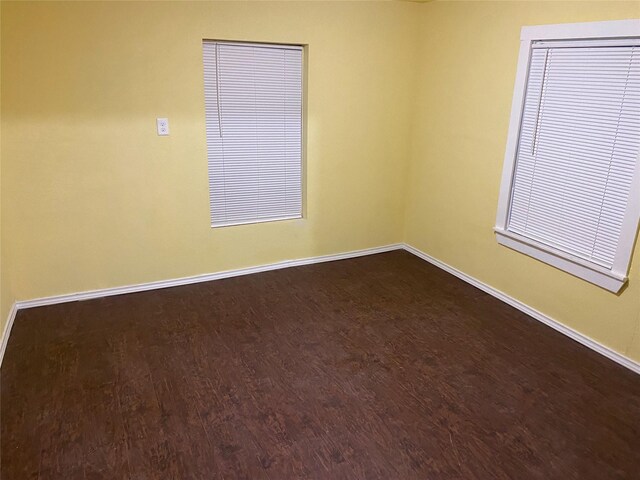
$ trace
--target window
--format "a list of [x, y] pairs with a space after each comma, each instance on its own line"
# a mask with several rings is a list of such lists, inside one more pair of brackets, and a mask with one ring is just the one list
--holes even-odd
[[495, 231], [499, 243], [531, 256], [617, 293], [626, 281], [640, 214], [640, 173], [638, 156], [640, 149], [640, 20], [529, 27], [522, 28], [521, 46]]
[[215, 227], [298, 218], [302, 215], [302, 47], [298, 46], [203, 41], [206, 126], [209, 180], [211, 226]]

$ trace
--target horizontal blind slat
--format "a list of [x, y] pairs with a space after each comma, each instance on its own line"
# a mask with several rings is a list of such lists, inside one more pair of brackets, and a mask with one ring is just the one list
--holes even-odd
[[640, 54], [635, 46], [608, 46], [596, 48], [571, 47], [535, 49], [532, 53], [525, 94], [522, 122], [517, 151], [508, 226], [510, 230], [609, 268], [613, 264], [640, 147]]
[[206, 123], [211, 216], [212, 226], [248, 223], [273, 219], [300, 218], [302, 203], [302, 48], [287, 46], [248, 44], [204, 41], [203, 47]]

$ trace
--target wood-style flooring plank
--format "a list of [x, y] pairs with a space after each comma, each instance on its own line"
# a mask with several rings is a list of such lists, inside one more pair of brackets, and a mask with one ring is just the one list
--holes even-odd
[[640, 470], [640, 377], [469, 285], [407, 253], [399, 251], [354, 259], [287, 269], [174, 288], [24, 310], [16, 318], [0, 374], [0, 475], [3, 480], [196, 479], [587, 479], [636, 479]]

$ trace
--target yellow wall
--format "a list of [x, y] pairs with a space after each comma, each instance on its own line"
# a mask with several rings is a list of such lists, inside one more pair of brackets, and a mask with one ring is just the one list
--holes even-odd
[[[403, 191], [408, 157], [412, 80], [418, 5], [398, 3], [274, 2], [9, 3], [2, 2], [2, 134], [3, 229], [11, 233], [2, 243], [12, 264], [6, 274], [17, 300], [160, 280], [389, 244], [402, 241]], [[309, 44], [306, 220], [210, 229], [204, 118], [202, 38]], [[169, 117], [171, 136], [158, 138], [155, 129], [155, 117]], [[11, 300], [2, 298], [2, 322]]]
[[639, 256], [637, 250], [628, 288], [618, 296], [497, 244], [492, 229], [494, 223], [513, 92], [521, 26], [543, 24], [608, 20], [640, 17], [640, 2], [471, 2], [435, 3], [425, 4], [421, 10], [420, 68], [413, 124], [414, 131], [407, 202], [406, 241], [436, 258], [506, 293], [578, 331], [636, 360], [640, 360], [640, 281]]
[[[522, 25], [603, 20], [640, 17], [638, 2], [469, 2], [435, 2], [424, 4], [392, 2], [204, 2], [18, 3], [2, 2], [2, 124], [1, 169], [2, 231], [0, 324], [14, 299], [26, 299], [152, 281], [389, 244], [403, 240], [636, 360], [640, 360], [640, 273], [634, 264], [629, 287], [619, 297], [498, 245], [492, 234]], [[201, 39], [212, 38], [309, 44], [307, 219], [211, 230], [209, 220], [202, 78]], [[171, 137], [156, 136], [155, 117], [169, 117]]]
[[[8, 278], [8, 264], [5, 257], [3, 246], [6, 230], [3, 225], [2, 220], [3, 188], [2, 190], [2, 163], [1, 152], [2, 138], [1, 134], [2, 130], [0, 127], [0, 336], [4, 333], [5, 324], [8, 317], [9, 311], [15, 299], [10, 288]], [[2, 97], [1, 93], [2, 89], [2, 80], [0, 77], [0, 119], [1, 121], [2, 103]], [[0, 32], [1, 34], [2, 16], [2, 9], [0, 9]], [[0, 66], [1, 64], [1, 49], [0, 47]]]
[[[5, 284], [2, 280], [5, 275], [4, 265], [2, 253], [2, 180], [1, 170], [2, 172], [1, 151], [1, 128], [0, 130], [0, 335], [3, 331], [3, 328], [7, 318], [8, 310], [13, 299], [10, 298], [9, 291], [5, 292]], [[0, 27], [2, 21], [1, 8], [0, 10]], [[0, 96], [0, 112], [2, 111], [1, 104], [1, 93]], [[0, 66], [1, 64], [1, 47], [0, 49]], [[1, 77], [0, 75], [0, 93], [1, 91]], [[5, 296], [8, 299], [5, 301]]]

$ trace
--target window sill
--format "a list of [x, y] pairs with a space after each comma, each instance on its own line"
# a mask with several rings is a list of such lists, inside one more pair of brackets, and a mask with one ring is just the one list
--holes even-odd
[[627, 277], [585, 260], [571, 255], [522, 236], [496, 227], [494, 229], [498, 243], [512, 249], [548, 264], [601, 287], [612, 292], [617, 293], [627, 281]]

